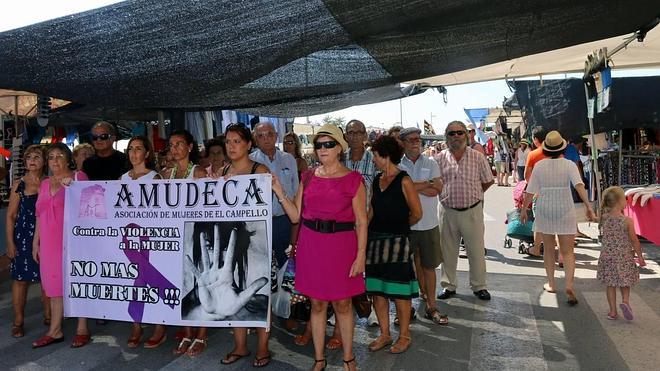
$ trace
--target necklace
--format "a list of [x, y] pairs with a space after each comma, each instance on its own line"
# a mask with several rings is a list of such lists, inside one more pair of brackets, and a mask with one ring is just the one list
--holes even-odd
[[[191, 162], [188, 162], [187, 168], [185, 173], [183, 177], [180, 179], [183, 179], [188, 178], [192, 171], [194, 166]], [[175, 165], [171, 172], [170, 179], [175, 179], [177, 173], [179, 169], [178, 164], [176, 165]]]

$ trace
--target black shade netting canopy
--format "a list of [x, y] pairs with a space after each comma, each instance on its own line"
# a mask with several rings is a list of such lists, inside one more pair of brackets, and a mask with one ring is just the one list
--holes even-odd
[[526, 55], [633, 32], [660, 13], [660, 3], [656, 0], [598, 0], [570, 1], [514, 0], [428, 1], [363, 0], [292, 0], [216, 1], [132, 0], [14, 30], [0, 33], [0, 88], [29, 91], [106, 109], [151, 109], [246, 108], [266, 113], [269, 106], [276, 112], [285, 112], [287, 105], [300, 114], [307, 106], [315, 112], [336, 109], [342, 96], [344, 106], [363, 99], [365, 94], [384, 87], [395, 88], [398, 83], [480, 66]]
[[[547, 130], [557, 130], [564, 136], [568, 138], [575, 138], [590, 132], [587, 111], [586, 99], [583, 80], [579, 79], [564, 79], [559, 80], [529, 81], [514, 81], [515, 93], [521, 109], [525, 111], [526, 121], [530, 127], [541, 126]], [[631, 128], [660, 128], [660, 77], [656, 76], [649, 77], [638, 77], [612, 78], [610, 108], [602, 113], [596, 113], [594, 119], [594, 133]]]

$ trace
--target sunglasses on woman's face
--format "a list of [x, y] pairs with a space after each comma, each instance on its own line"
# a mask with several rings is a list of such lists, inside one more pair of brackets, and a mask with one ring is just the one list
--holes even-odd
[[295, 144], [294, 143], [294, 141], [284, 141], [284, 144], [291, 145]]
[[330, 149], [335, 147], [338, 144], [337, 141], [325, 141], [323, 142], [318, 142], [314, 143], [314, 149], [317, 150], [321, 149], [322, 148]]
[[457, 131], [451, 131], [447, 132], [447, 135], [450, 136], [461, 136], [465, 134], [465, 131], [459, 130]]

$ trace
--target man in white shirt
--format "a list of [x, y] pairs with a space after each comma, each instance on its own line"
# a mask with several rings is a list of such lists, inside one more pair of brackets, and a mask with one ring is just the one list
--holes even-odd
[[436, 161], [421, 154], [421, 129], [414, 127], [408, 127], [400, 131], [399, 138], [403, 143], [404, 155], [399, 165], [400, 169], [406, 171], [411, 178], [420, 198], [423, 213], [422, 218], [419, 222], [411, 226], [410, 245], [414, 250], [416, 271], [422, 294], [426, 299], [427, 308], [425, 317], [438, 324], [446, 324], [446, 318], [439, 314], [436, 305], [436, 274], [435, 270], [443, 261], [441, 252], [438, 213], [438, 196], [441, 192], [443, 186], [440, 176], [439, 166]]
[[[250, 155], [251, 159], [268, 167], [271, 173], [277, 176], [288, 198], [293, 199], [298, 189], [299, 183], [297, 171], [297, 164], [295, 158], [291, 155], [278, 149], [275, 144], [277, 137], [275, 130], [270, 122], [260, 122], [254, 127], [253, 134], [257, 147]], [[287, 258], [285, 251], [290, 243], [291, 235], [291, 222], [276, 197], [273, 197], [272, 213], [273, 217], [272, 226], [273, 230], [272, 235], [272, 248], [279, 269], [285, 264]]]

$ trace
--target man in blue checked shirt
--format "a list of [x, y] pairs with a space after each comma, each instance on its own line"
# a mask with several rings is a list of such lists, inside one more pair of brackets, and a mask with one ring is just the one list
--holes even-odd
[[[263, 164], [268, 167], [271, 173], [277, 176], [288, 198], [293, 199], [298, 189], [299, 184], [296, 161], [293, 156], [276, 148], [277, 133], [270, 122], [260, 122], [254, 127], [253, 134], [257, 148], [250, 154], [250, 158], [254, 161]], [[276, 197], [273, 197], [272, 213], [273, 217], [272, 226], [273, 230], [272, 235], [272, 247], [278, 268], [281, 268], [285, 263], [287, 259], [285, 251], [291, 242], [291, 222]]]

